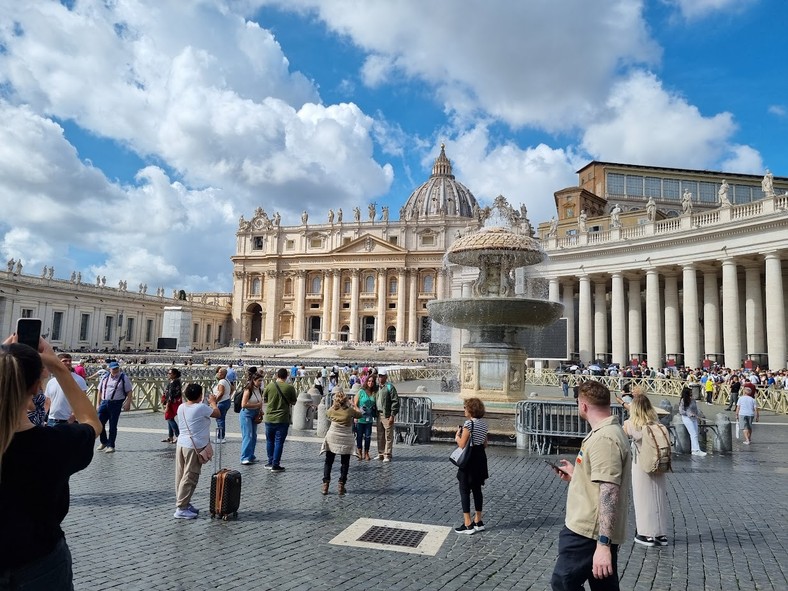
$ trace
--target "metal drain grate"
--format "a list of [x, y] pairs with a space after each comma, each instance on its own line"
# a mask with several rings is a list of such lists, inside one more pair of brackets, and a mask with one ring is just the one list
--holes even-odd
[[427, 535], [426, 531], [380, 526], [372, 526], [362, 535], [356, 540], [365, 542], [406, 547], [411, 548], [417, 548]]

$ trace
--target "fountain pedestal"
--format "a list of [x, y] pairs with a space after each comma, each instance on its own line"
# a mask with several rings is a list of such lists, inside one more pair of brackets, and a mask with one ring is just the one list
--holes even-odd
[[525, 398], [525, 384], [523, 376], [527, 355], [524, 350], [505, 346], [483, 345], [479, 344], [473, 345], [467, 344], [460, 350], [461, 378], [461, 385], [460, 397], [465, 398], [477, 397], [487, 401], [506, 402], [515, 402]]

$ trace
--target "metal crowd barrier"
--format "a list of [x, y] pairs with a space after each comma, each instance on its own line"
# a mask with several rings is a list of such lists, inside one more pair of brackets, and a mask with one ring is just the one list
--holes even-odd
[[400, 405], [394, 426], [397, 439], [409, 445], [419, 442], [425, 443], [429, 442], [432, 423], [432, 401], [429, 397], [411, 396], [399, 396]]
[[[558, 450], [559, 441], [565, 439], [583, 439], [591, 429], [587, 421], [580, 417], [576, 401], [560, 401], [524, 400], [517, 403], [515, 419], [515, 428], [518, 434], [525, 437], [525, 447], [530, 450], [542, 454], [550, 454], [554, 446]], [[621, 424], [624, 410], [620, 404], [612, 404], [611, 410]]]

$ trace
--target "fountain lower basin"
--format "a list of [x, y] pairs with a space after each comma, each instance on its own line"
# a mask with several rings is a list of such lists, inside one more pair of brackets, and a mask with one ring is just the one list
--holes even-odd
[[563, 304], [551, 301], [514, 297], [496, 297], [494, 298], [454, 298], [429, 302], [427, 306], [430, 317], [440, 324], [454, 328], [483, 331], [495, 327], [499, 328], [541, 326], [551, 324], [563, 314]]

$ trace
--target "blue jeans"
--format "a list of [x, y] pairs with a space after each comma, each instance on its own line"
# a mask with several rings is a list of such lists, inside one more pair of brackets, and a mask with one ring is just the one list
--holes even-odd
[[265, 423], [266, 427], [266, 439], [268, 463], [274, 466], [279, 466], [280, 464], [283, 447], [289, 428], [289, 423]]
[[167, 419], [168, 429], [168, 436], [171, 438], [179, 436], [179, 429], [178, 424], [176, 419]]
[[[100, 443], [108, 447], [114, 448], [117, 435], [117, 427], [124, 400], [103, 400], [100, 404], [98, 411], [98, 418], [102, 425], [102, 430], [100, 436]], [[109, 420], [109, 435], [107, 437], [106, 424]]]
[[370, 446], [372, 427], [372, 423], [366, 423], [358, 422], [356, 425], [356, 446], [359, 450], [363, 448], [365, 452], [369, 452]]
[[553, 591], [578, 591], [585, 588], [584, 583], [588, 581], [591, 591], [619, 591], [619, 581], [617, 571], [617, 563], [618, 545], [611, 545], [612, 566], [614, 574], [602, 579], [595, 579], [593, 575], [593, 557], [597, 544], [596, 540], [578, 535], [564, 526], [559, 535], [558, 554], [558, 559], [552, 575], [551, 584]]
[[256, 460], [255, 452], [257, 437], [257, 423], [253, 422], [259, 411], [256, 409], [250, 409], [242, 408], [240, 414], [240, 427], [242, 436], [241, 451], [241, 462], [247, 460], [252, 461]]
[[221, 416], [216, 418], [217, 431], [217, 435], [219, 439], [225, 439], [225, 421], [227, 413], [230, 407], [232, 402], [230, 399], [220, 401], [217, 405], [221, 413]]
[[39, 589], [73, 591], [73, 582], [72, 559], [69, 549], [64, 538], [58, 542], [53, 550], [47, 555], [19, 568], [14, 568], [4, 571], [0, 571], [0, 589], [28, 589], [35, 590]]

